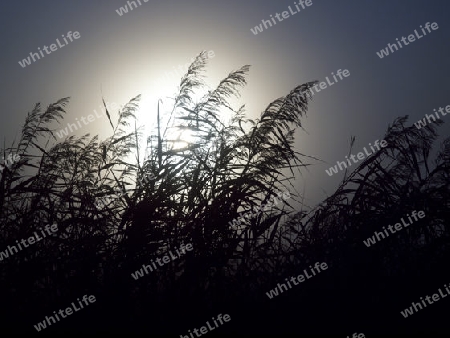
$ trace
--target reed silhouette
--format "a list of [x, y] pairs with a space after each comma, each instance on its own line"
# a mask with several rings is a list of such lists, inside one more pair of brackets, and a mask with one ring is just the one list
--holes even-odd
[[[106, 111], [111, 127], [111, 136], [102, 141], [98, 136], [71, 136], [61, 141], [55, 137], [56, 124], [62, 121], [69, 98], [62, 99], [44, 109], [38, 103], [27, 116], [20, 139], [2, 152], [20, 154], [20, 160], [3, 170], [0, 182], [0, 252], [48, 224], [58, 224], [58, 232], [20, 252], [0, 261], [1, 318], [4, 332], [22, 333], [35, 332], [33, 325], [84, 295], [95, 295], [97, 301], [87, 309], [49, 327], [46, 332], [168, 333], [183, 334], [219, 313], [230, 313], [231, 321], [220, 328], [220, 332], [271, 333], [382, 333], [449, 331], [444, 317], [445, 302], [418, 315], [413, 323], [399, 315], [412, 301], [449, 281], [445, 266], [449, 253], [450, 138], [432, 156], [440, 120], [421, 129], [406, 125], [408, 116], [396, 118], [383, 137], [389, 144], [347, 172], [335, 193], [311, 210], [296, 210], [305, 196], [297, 192], [294, 175], [317, 160], [294, 149], [295, 132], [300, 129], [311, 98], [309, 89], [317, 82], [302, 83], [286, 95], [270, 103], [256, 120], [245, 118], [245, 105], [235, 110], [229, 102], [246, 83], [247, 65], [232, 72], [197, 102], [192, 99], [193, 94], [204, 89], [202, 75], [207, 63], [207, 52], [201, 52], [181, 80], [166, 126], [161, 126], [159, 106], [157, 135], [151, 135], [144, 147], [139, 141], [142, 133], [134, 121], [141, 96], [136, 96], [117, 112]], [[369, 248], [362, 242], [384, 225], [393, 224], [413, 210], [424, 210], [426, 218]], [[318, 276], [270, 300], [265, 293], [316, 262], [326, 262], [329, 268]], [[130, 274], [181, 246], [191, 242], [193, 250], [136, 280]], [[292, 197], [281, 203], [273, 203], [247, 222], [233, 227], [232, 220], [275, 198], [287, 190]], [[196, 139], [176, 148], [170, 135], [170, 128], [195, 132]], [[144, 159], [139, 154], [143, 146], [147, 151]], [[97, 204], [98, 200], [106, 198], [109, 203]], [[224, 111], [232, 117], [224, 122]], [[431, 319], [435, 328], [427, 327]]]

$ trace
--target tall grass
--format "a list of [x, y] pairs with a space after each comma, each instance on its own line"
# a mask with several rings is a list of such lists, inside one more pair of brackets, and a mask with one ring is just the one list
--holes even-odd
[[[206, 52], [201, 52], [181, 80], [166, 126], [161, 126], [158, 106], [158, 132], [141, 144], [142, 134], [134, 118], [141, 96], [134, 97], [118, 112], [110, 112], [104, 104], [111, 127], [111, 136], [102, 141], [96, 136], [69, 137], [59, 143], [51, 126], [62, 121], [69, 98], [64, 98], [44, 109], [38, 103], [25, 120], [21, 138], [3, 152], [20, 154], [21, 160], [3, 171], [0, 182], [1, 250], [48, 224], [58, 223], [60, 229], [54, 236], [0, 262], [4, 318], [16, 319], [19, 314], [30, 320], [51, 312], [60, 304], [69, 303], [84, 293], [97, 295], [104, 320], [85, 319], [94, 326], [119, 328], [122, 321], [125, 330], [134, 331], [146, 326], [144, 319], [150, 313], [163, 329], [175, 315], [193, 317], [174, 305], [198, 303], [206, 313], [220, 305], [243, 301], [261, 301], [264, 291], [294, 272], [317, 260], [326, 261], [331, 267], [348, 277], [354, 273], [353, 268], [371, 262], [373, 270], [364, 269], [364, 273], [376, 278], [376, 273], [397, 274], [401, 271], [413, 271], [419, 257], [423, 268], [429, 251], [442, 262], [448, 253], [449, 174], [450, 140], [445, 140], [433, 166], [430, 162], [430, 152], [437, 135], [435, 126], [430, 125], [420, 130], [405, 126], [408, 117], [397, 118], [384, 136], [388, 146], [364, 161], [345, 177], [337, 191], [309, 213], [296, 211], [293, 206], [304, 198], [296, 192], [294, 178], [314, 157], [304, 155], [294, 148], [295, 133], [300, 128], [311, 98], [309, 90], [316, 82], [304, 83], [268, 105], [257, 120], [245, 118], [245, 105], [234, 109], [229, 102], [245, 84], [249, 66], [245, 66], [231, 73], [197, 102], [191, 98], [205, 87], [201, 78], [207, 62]], [[429, 220], [370, 250], [362, 250], [359, 243], [375, 230], [414, 209], [424, 210]], [[194, 250], [157, 272], [134, 282], [130, 273], [182, 244], [192, 243]], [[285, 192], [289, 191], [292, 198], [261, 213], [239, 228], [230, 225], [230, 221]], [[179, 148], [171, 143], [170, 127], [196, 134], [196, 141]], [[110, 202], [100, 208], [95, 204], [106, 196]], [[142, 159], [138, 156], [144, 147], [148, 156]], [[224, 113], [231, 114], [231, 121], [223, 121]], [[117, 198], [117, 190], [126, 192]]]

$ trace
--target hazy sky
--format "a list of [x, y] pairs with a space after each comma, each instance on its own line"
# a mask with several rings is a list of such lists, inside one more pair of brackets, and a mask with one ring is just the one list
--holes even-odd
[[[206, 74], [211, 85], [216, 84], [230, 72], [246, 64], [251, 65], [248, 85], [242, 92], [241, 102], [246, 103], [248, 115], [255, 117], [273, 100], [286, 94], [297, 85], [313, 80], [323, 80], [339, 69], [349, 69], [350, 76], [315, 95], [304, 124], [307, 134], [299, 130], [298, 150], [326, 161], [312, 166], [298, 185], [301, 191], [305, 182], [307, 202], [314, 204], [332, 192], [343, 174], [330, 177], [324, 171], [347, 155], [350, 135], [356, 135], [355, 152], [384, 135], [387, 126], [398, 116], [408, 114], [411, 124], [437, 108], [450, 104], [450, 85], [446, 82], [450, 75], [450, 54], [448, 46], [450, 1], [441, 0], [424, 1], [414, 0], [312, 0], [312, 5], [255, 35], [249, 30], [274, 15], [295, 7], [292, 0], [249, 0], [243, 1], [189, 0], [141, 1], [141, 6], [121, 16], [115, 11], [128, 3], [122, 0], [22, 1], [1, 1], [0, 15], [2, 48], [1, 59], [0, 95], [3, 110], [0, 128], [0, 136], [9, 144], [20, 131], [27, 113], [39, 101], [45, 106], [63, 97], [71, 96], [66, 123], [90, 114], [101, 105], [102, 91], [106, 101], [123, 105], [138, 94], [143, 94], [143, 125], [155, 119], [157, 97], [172, 95], [179, 81], [160, 83], [156, 81], [165, 73], [189, 61], [202, 50], [214, 51], [215, 57], [211, 59]], [[397, 39], [412, 34], [427, 22], [436, 22], [439, 28], [382, 59], [375, 54]], [[45, 45], [49, 46], [68, 31], [79, 32], [80, 38], [23, 68], [17, 63]], [[103, 118], [83, 127], [78, 134], [91, 133], [109, 136], [109, 123]], [[448, 123], [441, 128], [441, 134], [448, 136]]]

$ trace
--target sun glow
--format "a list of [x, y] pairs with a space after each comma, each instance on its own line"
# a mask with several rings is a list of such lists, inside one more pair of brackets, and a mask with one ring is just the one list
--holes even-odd
[[[176, 126], [177, 122], [175, 116], [176, 112], [170, 117], [173, 106], [173, 100], [169, 98], [159, 101], [160, 129], [160, 133], [163, 144], [163, 151], [185, 148], [191, 144], [196, 142], [197, 138], [197, 134], [195, 131], [183, 128], [179, 128]], [[137, 116], [138, 125], [143, 127], [142, 132], [143, 140], [150, 139], [154, 147], [158, 138], [158, 99], [147, 97], [141, 103]], [[147, 155], [150, 149], [145, 150], [145, 146], [140, 149], [140, 157], [143, 158]], [[150, 147], [150, 142], [146, 145]]]
[[[163, 151], [185, 148], [199, 141], [200, 136], [198, 131], [193, 128], [186, 127], [182, 128], [176, 127], [182, 125], [187, 125], [186, 120], [176, 119], [188, 113], [181, 108], [178, 108], [172, 112], [175, 98], [179, 90], [181, 79], [184, 75], [183, 72], [194, 59], [193, 57], [190, 62], [185, 64], [183, 71], [178, 72], [175, 71], [176, 78], [171, 77], [166, 74], [160, 76], [156, 75], [154, 79], [142, 86], [144, 89], [139, 109], [137, 113], [138, 126], [142, 126], [144, 140], [150, 139], [154, 147], [158, 137], [158, 106], [159, 108], [159, 116], [160, 134], [163, 141]], [[192, 109], [197, 103], [201, 102], [206, 93], [211, 90], [211, 79], [207, 78], [202, 79], [203, 84], [200, 88], [196, 88], [193, 93], [189, 94], [193, 104], [188, 108]], [[146, 150], [144, 146], [140, 151], [143, 157]], [[214, 51], [208, 53], [209, 58], [214, 57]], [[223, 111], [220, 118], [228, 117]]]

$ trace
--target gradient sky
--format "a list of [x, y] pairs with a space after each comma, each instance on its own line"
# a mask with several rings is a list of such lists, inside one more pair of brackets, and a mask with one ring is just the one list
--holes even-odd
[[[2, 51], [1, 56], [0, 98], [3, 106], [0, 134], [8, 146], [19, 133], [27, 114], [38, 101], [45, 106], [63, 97], [71, 96], [66, 123], [90, 114], [101, 105], [102, 92], [106, 101], [123, 105], [138, 94], [143, 94], [143, 109], [141, 121], [144, 125], [155, 119], [157, 98], [173, 94], [179, 81], [167, 82], [162, 85], [156, 81], [166, 72], [189, 61], [202, 50], [213, 50], [216, 56], [210, 60], [206, 75], [209, 83], [214, 86], [231, 71], [247, 64], [251, 65], [247, 86], [242, 92], [241, 104], [245, 102], [249, 116], [256, 118], [271, 101], [286, 94], [297, 85], [314, 80], [323, 80], [339, 69], [349, 69], [350, 76], [315, 95], [304, 123], [305, 132], [298, 132], [298, 150], [326, 161], [311, 166], [297, 185], [301, 192], [306, 184], [306, 203], [313, 205], [332, 193], [343, 174], [330, 177], [324, 171], [347, 155], [350, 135], [356, 136], [355, 153], [375, 140], [382, 138], [388, 125], [398, 116], [409, 114], [411, 124], [437, 108], [450, 104], [450, 70], [448, 40], [450, 30], [447, 17], [450, 9], [450, 1], [389, 0], [312, 0], [313, 5], [254, 36], [250, 29], [260, 24], [261, 20], [294, 6], [294, 0], [248, 0], [244, 1], [188, 0], [150, 1], [120, 17], [115, 10], [128, 3], [122, 0], [2, 1], [0, 11]], [[440, 28], [383, 59], [375, 54], [397, 38], [411, 34], [427, 22], [437, 22]], [[78, 31], [82, 37], [24, 68], [17, 63], [44, 45], [49, 45], [68, 31]], [[99, 119], [80, 130], [77, 135], [88, 133], [109, 136], [110, 126], [106, 119]], [[449, 130], [447, 122], [441, 129], [441, 135], [448, 136]]]

